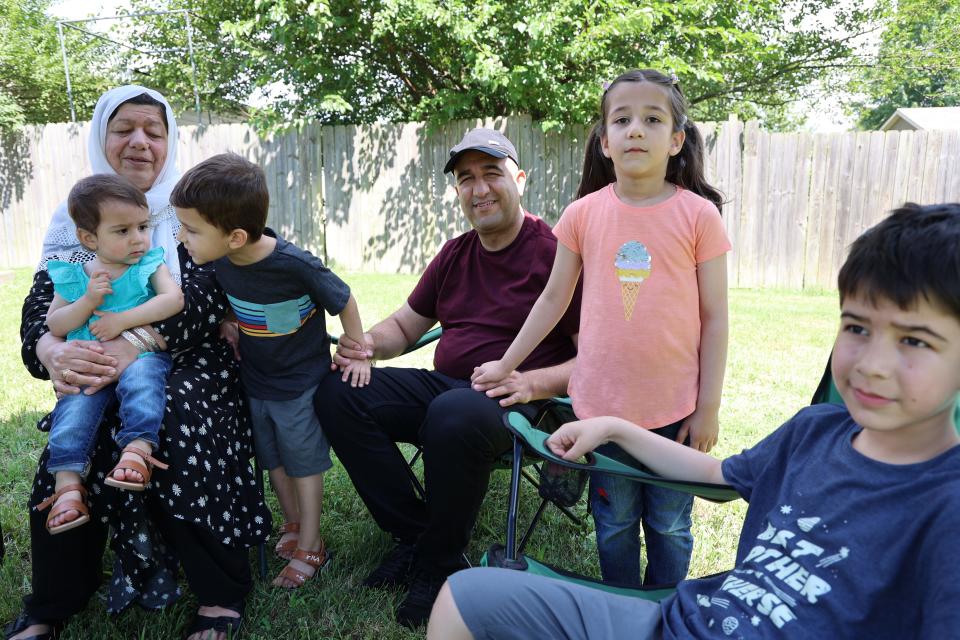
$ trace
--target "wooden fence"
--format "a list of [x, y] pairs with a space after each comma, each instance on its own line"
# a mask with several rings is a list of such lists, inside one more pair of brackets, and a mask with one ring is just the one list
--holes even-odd
[[[586, 129], [580, 126], [546, 134], [526, 116], [484, 121], [456, 122], [433, 131], [417, 123], [352, 126], [308, 126], [298, 131], [261, 138], [247, 125], [182, 126], [177, 162], [182, 169], [228, 149], [261, 163], [267, 174], [271, 191], [270, 225], [279, 232], [342, 269], [387, 272], [420, 272], [442, 243], [468, 228], [456, 202], [451, 178], [440, 173], [449, 150], [468, 128], [481, 124], [502, 129], [515, 144], [529, 179], [523, 200], [527, 208], [553, 223], [571, 198], [579, 179]], [[864, 229], [877, 222], [891, 208], [909, 200], [924, 203], [960, 201], [960, 131], [899, 131], [825, 134], [765, 132], [754, 122], [730, 122], [700, 125], [707, 142], [706, 166], [709, 179], [727, 196], [723, 217], [734, 248], [729, 263], [731, 287], [832, 288], [847, 246]], [[18, 134], [0, 137], [0, 267], [33, 265], [37, 261], [43, 233], [52, 211], [76, 179], [89, 171], [86, 155], [87, 125], [60, 124], [26, 128]]]

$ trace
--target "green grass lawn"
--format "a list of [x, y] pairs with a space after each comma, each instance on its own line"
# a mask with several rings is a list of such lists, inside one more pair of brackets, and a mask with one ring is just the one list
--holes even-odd
[[[734, 290], [730, 296], [730, 348], [721, 415], [721, 438], [714, 454], [722, 458], [758, 441], [808, 402], [823, 371], [837, 323], [836, 293]], [[323, 535], [336, 557], [320, 578], [292, 594], [271, 588], [268, 583], [258, 581], [247, 605], [248, 638], [375, 638], [382, 640], [422, 637], [393, 623], [392, 613], [401, 596], [397, 593], [359, 588], [359, 583], [391, 543], [372, 521], [339, 465], [328, 473]], [[0, 516], [8, 555], [0, 571], [0, 622], [9, 621], [20, 609], [20, 598], [30, 590], [30, 550], [25, 508], [36, 460], [46, 439], [35, 427], [37, 420], [54, 406], [51, 384], [31, 378], [24, 370], [19, 355], [19, 309], [32, 277], [29, 270], [19, 270], [12, 281], [0, 286], [0, 379]], [[102, 600], [95, 598], [72, 623], [63, 638], [178, 638], [196, 608], [190, 594], [163, 613], [148, 613], [134, 607], [114, 621], [107, 618]], [[741, 502], [718, 505], [697, 500], [694, 509], [695, 550], [690, 575], [705, 575], [731, 567], [746, 505]], [[549, 510], [527, 550], [532, 556], [598, 577], [592, 526], [580, 530], [554, 510]], [[354, 289], [366, 327], [400, 305], [416, 280], [413, 276], [350, 274], [345, 278]], [[494, 477], [467, 555], [475, 562], [490, 544], [503, 539], [509, 473], [497, 472]], [[432, 347], [391, 362], [400, 365], [430, 367]], [[536, 497], [528, 487], [524, 492], [521, 518], [531, 515]], [[270, 555], [271, 577], [283, 564]], [[276, 515], [279, 511], [271, 495], [269, 499]], [[575, 509], [586, 516], [583, 504]]]

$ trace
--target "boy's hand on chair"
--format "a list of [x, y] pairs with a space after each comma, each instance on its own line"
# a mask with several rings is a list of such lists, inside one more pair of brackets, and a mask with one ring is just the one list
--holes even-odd
[[691, 448], [707, 454], [717, 444], [719, 431], [718, 414], [717, 410], [697, 408], [683, 423], [676, 437], [677, 442], [683, 444], [689, 435]]
[[510, 375], [511, 371], [506, 369], [503, 365], [501, 360], [484, 363], [478, 367], [475, 367], [471, 378], [472, 387], [476, 390], [481, 391], [480, 387], [486, 383], [497, 383], [502, 381]]
[[122, 331], [127, 328], [123, 324], [122, 320], [118, 319], [118, 314], [107, 311], [94, 311], [93, 315], [97, 316], [97, 320], [90, 324], [90, 331], [99, 341], [108, 341], [119, 336]]
[[346, 382], [349, 377], [351, 387], [362, 387], [370, 383], [371, 376], [372, 362], [369, 360], [351, 360], [343, 370], [342, 381]]
[[604, 427], [609, 418], [593, 418], [585, 420], [571, 422], [563, 425], [550, 435], [546, 442], [547, 447], [556, 455], [566, 460], [576, 460], [610, 440], [607, 431]]

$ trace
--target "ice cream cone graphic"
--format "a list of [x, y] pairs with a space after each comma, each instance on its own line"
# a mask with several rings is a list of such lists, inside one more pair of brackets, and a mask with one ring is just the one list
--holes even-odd
[[640, 288], [641, 284], [650, 274], [652, 266], [652, 258], [644, 245], [636, 241], [629, 241], [621, 246], [617, 253], [615, 261], [616, 273], [621, 285], [621, 294], [625, 320], [629, 321], [632, 317]]

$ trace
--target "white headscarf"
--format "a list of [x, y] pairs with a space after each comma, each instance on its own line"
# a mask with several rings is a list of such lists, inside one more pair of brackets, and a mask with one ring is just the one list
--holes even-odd
[[[150, 223], [153, 228], [152, 246], [164, 248], [166, 263], [175, 280], [179, 283], [181, 270], [178, 257], [176, 236], [180, 226], [169, 200], [171, 191], [180, 177], [176, 164], [178, 140], [178, 130], [174, 114], [168, 102], [159, 92], [136, 85], [125, 85], [104, 93], [98, 101], [93, 115], [88, 142], [88, 152], [93, 174], [117, 174], [106, 158], [105, 145], [109, 117], [121, 104], [144, 93], [161, 103], [165, 108], [167, 127], [167, 154], [164, 164], [153, 185], [145, 194], [151, 214]], [[68, 212], [66, 199], [56, 209], [44, 239], [41, 261], [38, 269], [45, 269], [48, 260], [55, 259], [74, 262], [84, 262], [92, 258], [92, 254], [81, 245], [76, 235], [76, 227]]]

